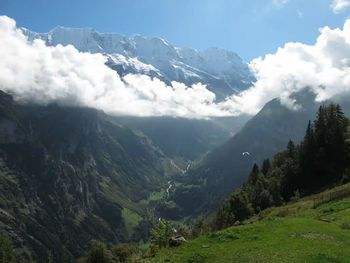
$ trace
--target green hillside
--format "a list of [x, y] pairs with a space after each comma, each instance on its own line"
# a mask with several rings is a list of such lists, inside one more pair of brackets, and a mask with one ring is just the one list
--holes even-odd
[[17, 249], [19, 256], [29, 259], [46, 260], [48, 251], [52, 251], [53, 262], [62, 262], [63, 257], [73, 260], [83, 254], [91, 239], [98, 239], [114, 243], [147, 238], [148, 211], [154, 208], [148, 201], [149, 197], [167, 187], [167, 169], [163, 168], [168, 161], [165, 155], [145, 137], [135, 133], [130, 129], [111, 121], [104, 113], [93, 109], [61, 107], [56, 105], [42, 106], [17, 104], [8, 94], [0, 92], [0, 234], [4, 233], [10, 237]]
[[[245, 126], [226, 143], [215, 149], [204, 157], [202, 161], [189, 172], [189, 176], [183, 178], [185, 187], [178, 187], [175, 192], [172, 198], [178, 205], [182, 207], [187, 214], [192, 216], [195, 213], [205, 213], [215, 211], [225, 198], [235, 189], [239, 187], [245, 182], [254, 163], [261, 163], [265, 158], [269, 158], [285, 147], [291, 138], [295, 143], [301, 141], [305, 132], [308, 120], [314, 118], [316, 109], [315, 105], [309, 108], [305, 107], [303, 110], [298, 112], [292, 111], [283, 106], [277, 98], [266, 104], [262, 110], [255, 116], [250, 119]], [[241, 155], [245, 152], [249, 152], [249, 155]]]
[[242, 225], [229, 228], [222, 231], [211, 233], [194, 240], [177, 248], [164, 249], [153, 259], [149, 262], [221, 262], [289, 262], [350, 262], [350, 197], [327, 202], [314, 208], [319, 201], [339, 197], [338, 194], [350, 193], [350, 185], [346, 185], [301, 200], [281, 207], [268, 209], [262, 212], [257, 216], [247, 221]]

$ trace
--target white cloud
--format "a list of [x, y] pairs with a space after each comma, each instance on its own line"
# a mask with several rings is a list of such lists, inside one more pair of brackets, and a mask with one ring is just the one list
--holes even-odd
[[28, 42], [21, 30], [17, 29], [15, 21], [3, 15], [0, 19], [0, 88], [13, 94], [16, 100], [23, 101], [31, 101], [42, 104], [57, 102], [64, 105], [75, 105], [93, 107], [114, 114], [119, 114], [148, 116], [167, 115], [195, 118], [230, 115], [229, 111], [222, 109], [221, 105], [215, 103], [215, 95], [202, 84], [198, 84], [188, 87], [181, 83], [173, 82], [172, 86], [168, 86], [162, 81], [145, 76], [129, 75], [121, 78], [112, 70], [105, 65], [106, 59], [103, 55], [78, 52], [73, 46], [62, 46], [48, 47], [42, 40], [36, 40], [32, 43]]
[[226, 105], [232, 112], [232, 108], [237, 108], [244, 112], [252, 114], [256, 113], [265, 103], [274, 98], [280, 98], [284, 104], [292, 108], [298, 108], [294, 101], [290, 98], [293, 93], [301, 91], [307, 88], [311, 90], [316, 96], [316, 100], [321, 102], [332, 98], [335, 99], [350, 95], [350, 20], [346, 20], [343, 29], [331, 29], [327, 27], [320, 29], [320, 35], [314, 45], [308, 45], [300, 43], [287, 43], [283, 47], [279, 48], [275, 54], [269, 54], [264, 57], [257, 58], [250, 63], [251, 68], [255, 74], [257, 80], [254, 86], [238, 95], [233, 97], [226, 101]]
[[350, 0], [333, 0], [331, 4], [331, 6], [330, 6], [334, 13], [338, 13], [349, 7], [350, 7]]
[[197, 84], [190, 87], [174, 81], [170, 87], [160, 80], [141, 75], [128, 75], [122, 78], [104, 64], [106, 59], [103, 55], [78, 52], [73, 46], [65, 46], [48, 47], [42, 40], [36, 40], [32, 43], [27, 41], [21, 30], [16, 28], [15, 21], [3, 15], [0, 19], [0, 89], [4, 90], [13, 94], [16, 100], [23, 101], [31, 101], [42, 104], [56, 102], [65, 105], [73, 105], [93, 107], [112, 114], [118, 114], [144, 116], [180, 116], [190, 118], [201, 118], [213, 116], [220, 116], [237, 115], [242, 113], [255, 114], [271, 99], [278, 98], [287, 106], [291, 108], [299, 108], [291, 98], [293, 93], [308, 89], [315, 93], [317, 102], [350, 95], [350, 20], [346, 21], [343, 29], [331, 29], [327, 27], [320, 29], [320, 34], [314, 46], [300, 43], [287, 43], [274, 54], [270, 54], [253, 60], [249, 65], [256, 76], [256, 84], [240, 94], [232, 96], [221, 102], [215, 102], [215, 95], [202, 84]]

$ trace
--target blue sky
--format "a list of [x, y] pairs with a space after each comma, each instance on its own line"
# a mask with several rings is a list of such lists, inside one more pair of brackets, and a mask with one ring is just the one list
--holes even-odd
[[350, 11], [344, 10], [336, 14], [330, 8], [331, 0], [207, 0], [55, 0], [0, 0], [0, 14], [9, 16], [15, 19], [18, 25], [39, 32], [45, 32], [58, 25], [73, 27], [92, 27], [102, 32], [116, 32], [129, 36], [137, 34], [163, 37], [177, 46], [203, 49], [207, 47], [216, 46], [228, 49], [236, 52], [247, 61], [267, 53], [274, 53], [277, 48], [286, 42], [295, 41], [312, 44], [319, 34], [318, 29], [327, 25], [333, 28], [342, 26]]

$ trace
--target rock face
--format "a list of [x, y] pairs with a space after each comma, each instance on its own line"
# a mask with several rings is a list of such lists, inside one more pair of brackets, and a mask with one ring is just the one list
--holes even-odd
[[199, 51], [189, 48], [179, 48], [175, 47], [170, 43], [163, 39], [154, 37], [144, 37], [140, 36], [128, 37], [113, 33], [100, 33], [90, 28], [73, 28], [57, 27], [47, 33], [35, 33], [23, 28], [23, 31], [29, 40], [38, 39], [42, 39], [48, 45], [73, 45], [81, 52], [101, 53], [105, 54], [108, 59], [107, 65], [118, 72], [122, 76], [129, 73], [146, 75], [159, 78], [169, 84], [172, 81], [176, 81], [191, 85], [200, 82], [209, 86], [207, 87], [216, 94], [218, 99], [222, 99], [249, 87], [254, 79], [247, 66], [238, 55], [233, 52], [218, 48], [210, 48], [203, 51]]
[[144, 137], [139, 136], [130, 130], [115, 123], [102, 113], [92, 109], [76, 108], [63, 108], [53, 105], [45, 107], [41, 106], [21, 106], [13, 102], [11, 97], [1, 92], [0, 99], [0, 230], [8, 233], [21, 253], [41, 259], [45, 259], [48, 252], [52, 251], [55, 262], [62, 262], [63, 257], [72, 259], [80, 256], [92, 238], [113, 242], [128, 241], [122, 209], [127, 208], [141, 216], [143, 208], [138, 202], [147, 198], [150, 192], [159, 190], [166, 183], [160, 162], [166, 157]]

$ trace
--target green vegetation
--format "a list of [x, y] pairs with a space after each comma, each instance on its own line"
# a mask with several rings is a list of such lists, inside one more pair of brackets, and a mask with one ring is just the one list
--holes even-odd
[[133, 244], [118, 244], [113, 246], [109, 246], [102, 241], [92, 240], [89, 248], [84, 257], [78, 259], [78, 263], [124, 263], [129, 262], [133, 263], [140, 262], [142, 255], [141, 251]]
[[40, 261], [35, 261], [31, 259], [28, 259], [28, 255], [24, 256], [23, 254], [18, 256], [17, 252], [14, 247], [12, 241], [9, 236], [0, 232], [0, 263], [38, 263], [36, 262], [43, 263], [52, 263], [53, 261], [52, 255], [51, 251], [46, 251], [46, 257]]
[[169, 221], [165, 221], [161, 220], [157, 225], [155, 225], [151, 232], [151, 242], [161, 248], [164, 247], [168, 247], [169, 245], [169, 241], [173, 234], [174, 234], [173, 227]]
[[[320, 106], [315, 123], [309, 123], [304, 140], [297, 146], [290, 140], [286, 150], [276, 154], [271, 163], [269, 159], [264, 160], [261, 166], [254, 165], [246, 183], [229, 197], [220, 208], [211, 224], [207, 224], [201, 219], [192, 227], [190, 235], [186, 230], [180, 236], [197, 238], [188, 243], [181, 243], [179, 247], [172, 247], [170, 242], [176, 233], [170, 222], [161, 220], [152, 226], [149, 251], [138, 258], [139, 262], [183, 262], [187, 263], [204, 262], [346, 262], [350, 257], [350, 185], [344, 185], [316, 194], [311, 194], [348, 181], [350, 150], [348, 139], [348, 121], [344, 116], [339, 105]], [[114, 260], [130, 262], [138, 252], [124, 243], [114, 250]], [[156, 209], [173, 212], [177, 208], [176, 203], [171, 200], [163, 200], [162, 206]], [[123, 211], [123, 217], [133, 221], [132, 214]], [[179, 187], [178, 189], [186, 190], [186, 186]], [[155, 198], [154, 202], [160, 201]]]
[[142, 219], [138, 214], [126, 208], [125, 207], [122, 211], [122, 217], [125, 223], [125, 229], [127, 233], [127, 237], [130, 238], [134, 232], [134, 230], [138, 225]]
[[0, 262], [9, 263], [14, 263], [16, 262], [16, 258], [15, 253], [13, 249], [11, 240], [5, 235], [4, 235], [0, 233]]
[[157, 201], [164, 199], [166, 196], [165, 190], [163, 189], [162, 189], [158, 192], [152, 192], [149, 197], [148, 200], [148, 202]]
[[0, 120], [2, 127], [0, 134], [1, 139], [0, 148], [0, 223], [2, 230], [11, 232], [18, 255], [22, 252], [39, 261], [47, 260], [47, 251], [51, 251], [52, 262], [62, 262], [64, 258], [71, 261], [83, 254], [91, 239], [96, 239], [115, 244], [121, 240], [130, 242], [148, 239], [150, 226], [146, 217], [147, 209], [152, 210], [154, 205], [146, 202], [151, 194], [165, 188], [169, 179], [164, 175], [163, 163], [168, 159], [159, 148], [155, 146], [146, 138], [138, 135], [128, 128], [122, 126], [103, 113], [92, 109], [63, 107], [52, 104], [47, 106], [27, 105], [18, 104], [7, 94], [0, 92]]
[[93, 240], [91, 243], [90, 248], [85, 259], [83, 260], [81, 260], [81, 262], [92, 263], [111, 263], [113, 262], [113, 258], [112, 255], [110, 251], [104, 243], [100, 241]]
[[[329, 187], [342, 184], [349, 181], [350, 155], [348, 128], [348, 121], [345, 117], [339, 105], [330, 104], [329, 106], [320, 106], [315, 123], [309, 122], [304, 139], [298, 146], [289, 140], [286, 150], [276, 154], [272, 162], [266, 158], [260, 168], [255, 163], [246, 183], [234, 192], [230, 196], [219, 209], [213, 222], [209, 225], [203, 224], [197, 228], [204, 235], [178, 248], [170, 248], [161, 250], [151, 262], [308, 262], [350, 262], [350, 198], [350, 185], [345, 185], [311, 196], [310, 194], [321, 191]], [[218, 232], [205, 231], [209, 226], [212, 230], [228, 228]], [[285, 206], [281, 206], [286, 202], [292, 202]]]
[[[190, 231], [185, 227], [179, 226], [179, 221], [189, 223], [194, 221], [204, 211], [209, 213], [218, 208], [218, 200], [227, 195], [230, 188], [242, 183], [230, 175], [242, 174], [252, 163], [251, 159], [242, 161], [242, 151], [256, 134], [251, 134], [244, 140], [234, 139], [240, 142], [233, 152], [229, 143], [221, 154], [207, 166], [197, 166], [193, 163], [194, 170], [200, 168], [198, 173], [185, 173], [181, 171], [190, 166], [180, 154], [192, 147], [194, 154], [208, 147], [195, 149], [184, 140], [181, 149], [176, 149], [176, 140], [169, 141], [169, 135], [158, 138], [158, 144], [153, 144], [148, 138], [118, 124], [102, 113], [87, 109], [62, 108], [52, 105], [46, 107], [17, 105], [5, 96], [0, 112], [6, 128], [0, 148], [0, 222], [3, 229], [10, 229], [18, 255], [22, 253], [42, 262], [70, 262], [83, 255], [79, 262], [102, 263], [135, 262], [226, 262], [345, 262], [349, 256], [350, 218], [350, 199], [338, 200], [350, 195], [350, 189], [348, 185], [307, 198], [306, 196], [349, 181], [350, 161], [348, 122], [338, 105], [320, 106], [316, 121], [308, 125], [304, 140], [297, 146], [290, 140], [286, 150], [277, 154], [272, 161], [266, 159], [261, 166], [254, 165], [247, 182], [239, 189], [235, 191], [219, 209], [212, 224], [207, 224], [211, 217], [196, 222]], [[0, 262], [18, 262], [9, 238], [0, 235]], [[195, 241], [182, 245], [185, 241], [198, 237]], [[135, 244], [143, 242], [143, 251]], [[220, 232], [209, 232], [233, 226]], [[85, 251], [92, 239], [102, 240], [92, 242], [89, 248]], [[136, 243], [114, 244], [121, 241]], [[235, 164], [243, 164], [235, 170]], [[174, 220], [169, 222], [158, 219]], [[265, 148], [274, 148], [267, 144]]]
[[[240, 262], [244, 263], [255, 262], [286, 262], [290, 263], [297, 262], [349, 262], [350, 254], [350, 198], [330, 202], [313, 209], [314, 199], [321, 198], [321, 195], [315, 195], [281, 207], [267, 209], [247, 221], [242, 225], [233, 227], [220, 231], [207, 234], [177, 248], [162, 249], [155, 257], [147, 262], [173, 262], [219, 262]], [[350, 188], [350, 184], [344, 187]], [[339, 191], [338, 188], [332, 191]]]
[[345, 117], [339, 105], [330, 104], [329, 106], [320, 106], [317, 117], [313, 124], [309, 122], [304, 139], [299, 145], [296, 145], [290, 140], [286, 150], [276, 154], [271, 164], [267, 158], [263, 163], [261, 169], [255, 164], [250, 174], [247, 182], [239, 189], [233, 193], [217, 212], [213, 225], [214, 229], [222, 229], [240, 222], [265, 209], [272, 206], [278, 206], [287, 201], [298, 199], [303, 196], [320, 191], [328, 187], [343, 183], [348, 181], [350, 165], [350, 145], [348, 139], [348, 121]]
[[[197, 165], [193, 165], [191, 170], [181, 182], [192, 187], [184, 189], [177, 187], [171, 197], [184, 211], [184, 216], [192, 217], [199, 214], [215, 212], [222, 203], [222, 200], [228, 197], [231, 192], [243, 184], [252, 167], [255, 162], [263, 162], [264, 158], [273, 156], [277, 152], [284, 149], [289, 138], [298, 142], [303, 138], [308, 120], [314, 118], [315, 112], [317, 110], [315, 105], [310, 105], [310, 101], [314, 98], [307, 96], [300, 102], [304, 109], [299, 111], [293, 111], [282, 105], [278, 99], [273, 100], [266, 104], [260, 112], [249, 120], [243, 128], [228, 141], [219, 147], [207, 154]], [[242, 152], [250, 152], [250, 156], [242, 156]]]

